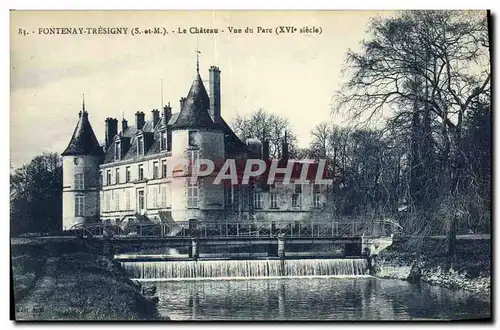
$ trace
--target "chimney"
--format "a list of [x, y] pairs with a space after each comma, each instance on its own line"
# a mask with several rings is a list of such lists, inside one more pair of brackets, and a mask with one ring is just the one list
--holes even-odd
[[159, 109], [158, 111], [158, 109], [154, 109], [151, 111], [152, 115], [153, 128], [155, 128], [158, 123], [160, 119]]
[[106, 151], [112, 143], [113, 142], [113, 138], [117, 135], [118, 131], [118, 121], [119, 120], [108, 117], [105, 121], [105, 145]]
[[170, 102], [168, 102], [168, 105], [164, 106], [163, 111], [162, 124], [163, 126], [167, 126], [170, 119], [172, 115], [172, 109], [170, 105]]
[[127, 120], [123, 118], [122, 121], [122, 132], [125, 132], [128, 128], [128, 124]]
[[262, 151], [262, 159], [265, 160], [269, 160], [270, 154], [270, 144], [268, 139], [265, 139], [263, 142]]
[[181, 97], [180, 102], [180, 109], [181, 111], [184, 106], [184, 104], [187, 98], [185, 97]]
[[289, 146], [287, 140], [287, 134], [285, 131], [284, 141], [282, 143], [282, 159], [288, 160], [289, 156]]
[[220, 82], [220, 69], [216, 66], [211, 66], [209, 70], [209, 85], [210, 93], [209, 97], [210, 101], [210, 114], [214, 122], [219, 122], [221, 115], [221, 105]]
[[138, 110], [135, 114], [136, 120], [136, 126], [137, 130], [141, 130], [143, 127], [145, 123], [145, 116], [144, 112], [140, 112]]

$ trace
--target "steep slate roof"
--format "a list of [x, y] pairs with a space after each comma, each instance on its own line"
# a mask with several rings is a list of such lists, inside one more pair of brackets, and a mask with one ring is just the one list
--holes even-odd
[[67, 147], [62, 154], [62, 156], [73, 155], [91, 155], [102, 156], [104, 153], [96, 137], [88, 119], [88, 114], [84, 109], [79, 115], [79, 120], [75, 128], [74, 132], [70, 141]]
[[186, 100], [181, 110], [175, 123], [172, 127], [173, 130], [180, 129], [198, 128], [219, 129], [223, 129], [218, 123], [214, 123], [208, 111], [210, 104], [208, 95], [198, 72], [197, 76], [190, 89]]
[[245, 151], [246, 147], [245, 143], [242, 142], [225, 121], [222, 117], [219, 117], [219, 122], [224, 132], [224, 136], [225, 150], [227, 154], [237, 154]]
[[[196, 79], [193, 82], [184, 105], [179, 113], [173, 113], [167, 125], [173, 130], [180, 129], [191, 129], [203, 128], [214, 129], [224, 132], [225, 153], [232, 155], [241, 153], [246, 151], [246, 146], [236, 135], [221, 116], [217, 122], [213, 121], [209, 113], [209, 97], [198, 72]], [[142, 131], [146, 133], [154, 133], [154, 139], [150, 147], [145, 150], [145, 155], [152, 155], [160, 153], [160, 140], [158, 132], [161, 127], [162, 120], [154, 128], [152, 121], [145, 121]], [[118, 134], [121, 136], [130, 138], [130, 145], [128, 150], [121, 160], [133, 159], [137, 158], [137, 149], [136, 136], [138, 132], [134, 124]], [[104, 163], [110, 163], [114, 162], [114, 147], [115, 143], [114, 140], [106, 151]]]
[[[124, 160], [137, 158], [137, 150], [136, 135], [138, 132], [136, 126], [129, 126], [126, 130], [119, 133], [120, 136], [130, 138], [130, 146], [128, 150], [121, 160]], [[149, 155], [156, 154], [160, 153], [160, 142], [159, 135], [155, 134], [154, 139], [151, 146], [145, 151], [145, 155]], [[160, 118], [159, 122], [156, 127], [153, 127], [153, 122], [149, 120], [145, 121], [142, 131], [146, 133], [156, 133], [161, 126], [162, 118]], [[105, 156], [104, 163], [110, 163], [114, 162], [114, 148], [115, 142], [113, 141], [107, 150]], [[167, 125], [170, 126], [174, 123], [177, 118], [178, 113], [173, 113]]]

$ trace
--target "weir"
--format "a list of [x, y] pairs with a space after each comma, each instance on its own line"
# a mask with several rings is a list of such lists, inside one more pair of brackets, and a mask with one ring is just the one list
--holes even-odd
[[368, 263], [366, 259], [296, 259], [294, 260], [214, 260], [192, 261], [173, 261], [123, 262], [122, 265], [129, 277], [134, 279], [143, 280], [181, 280], [196, 279], [201, 280], [205, 279], [252, 278], [302, 277], [350, 276], [369, 276]]
[[[78, 239], [86, 240], [98, 250], [120, 262], [130, 278], [148, 281], [169, 280], [237, 279], [260, 278], [343, 276], [368, 276], [376, 273], [376, 256], [384, 249], [392, 244], [395, 224], [391, 222], [359, 223], [314, 222], [293, 224], [281, 222], [280, 226], [263, 223], [210, 223], [202, 222], [195, 226], [175, 224], [181, 231], [169, 229], [168, 224], [136, 223], [136, 235], [124, 234], [119, 227], [110, 227], [106, 225], [79, 227]], [[109, 231], [116, 228], [116, 232]]]

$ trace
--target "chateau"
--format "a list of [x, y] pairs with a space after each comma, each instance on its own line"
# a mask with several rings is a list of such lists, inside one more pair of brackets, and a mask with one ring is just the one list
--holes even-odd
[[[89, 121], [89, 117], [84, 104], [79, 114], [79, 119], [68, 146], [63, 153], [63, 229], [67, 230], [76, 224], [100, 221], [119, 223], [126, 221], [182, 222], [186, 221], [226, 222], [248, 221], [293, 222], [310, 220], [314, 217], [325, 218], [326, 194], [328, 187], [316, 183], [304, 184], [293, 182], [285, 183], [278, 181], [270, 185], [257, 180], [248, 185], [214, 184], [211, 176], [201, 177], [193, 182], [188, 175], [182, 175], [186, 167], [178, 166], [175, 160], [186, 159], [191, 163], [200, 158], [215, 160], [234, 159], [240, 162], [250, 159], [269, 160], [269, 142], [249, 138], [244, 141], [240, 140], [225, 121], [221, 115], [220, 69], [212, 65], [209, 70], [209, 93], [205, 88], [198, 69], [187, 96], [180, 99], [179, 112], [174, 114], [169, 102], [161, 111], [153, 109], [148, 121], [144, 112], [136, 112], [133, 125], [123, 118], [120, 124], [116, 118], [105, 119], [105, 146], [100, 146]], [[289, 162], [287, 138], [282, 144], [284, 167]], [[294, 165], [303, 166], [307, 161], [293, 160]]]

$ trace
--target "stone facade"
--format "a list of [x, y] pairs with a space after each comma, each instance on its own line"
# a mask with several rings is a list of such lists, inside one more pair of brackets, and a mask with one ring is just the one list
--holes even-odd
[[[249, 158], [265, 158], [266, 152], [262, 150], [262, 143], [254, 138], [243, 143], [234, 133], [221, 116], [220, 101], [220, 69], [212, 66], [209, 71], [210, 85], [210, 98], [198, 73], [187, 97], [180, 100], [180, 111], [174, 114], [169, 103], [161, 112], [153, 108], [150, 120], [145, 120], [145, 114], [137, 111], [135, 125], [131, 125], [123, 118], [121, 130], [118, 130], [118, 119], [106, 118], [106, 144], [102, 155], [95, 151], [90, 154], [85, 150], [65, 150], [64, 157], [64, 228], [68, 229], [75, 224], [88, 221], [106, 221], [118, 223], [129, 220], [169, 221], [182, 222], [192, 220], [211, 222], [261, 221], [270, 222], [294, 222], [325, 218], [324, 212], [328, 187], [314, 184], [276, 183], [270, 186], [261, 184], [232, 186], [227, 183], [213, 184], [214, 176], [200, 178], [195, 182], [191, 182], [188, 166], [182, 162], [208, 159], [221, 163], [228, 158], [242, 160]], [[76, 214], [75, 208], [77, 195], [84, 195], [85, 215]], [[75, 189], [76, 173], [84, 173], [84, 189], [80, 191]], [[68, 148], [76, 143], [74, 136]]]

